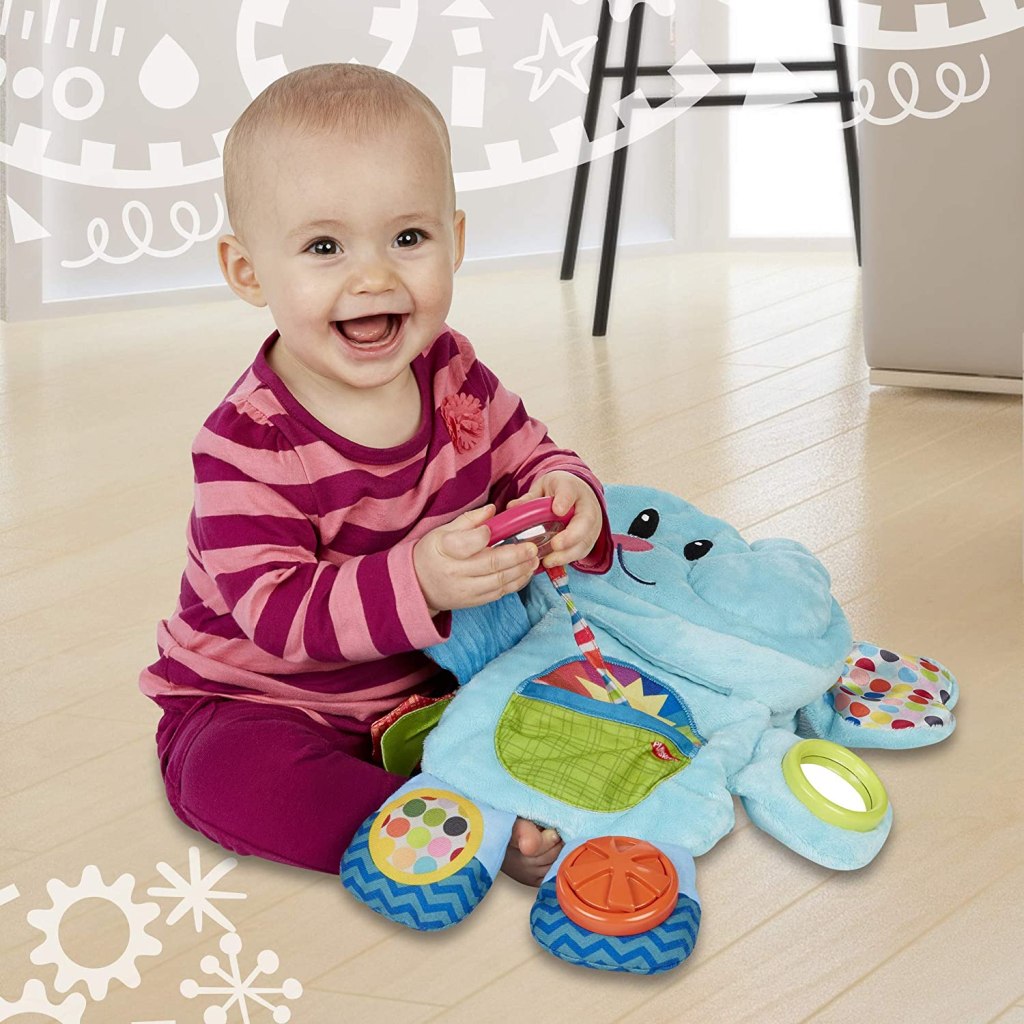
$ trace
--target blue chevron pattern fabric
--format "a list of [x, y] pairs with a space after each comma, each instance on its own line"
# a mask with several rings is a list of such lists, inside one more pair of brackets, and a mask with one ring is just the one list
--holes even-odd
[[342, 883], [355, 897], [380, 915], [415, 930], [439, 930], [458, 923], [472, 911], [490, 888], [492, 879], [483, 864], [475, 857], [459, 872], [441, 881], [419, 885], [409, 885], [396, 882], [381, 873], [374, 863], [370, 852], [368, 838], [376, 816], [371, 816], [359, 830], [342, 859], [340, 873]]
[[535, 939], [554, 955], [568, 962], [602, 970], [643, 974], [654, 974], [669, 970], [677, 966], [690, 955], [696, 941], [701, 915], [699, 904], [681, 893], [676, 908], [668, 919], [654, 929], [636, 935], [619, 937], [598, 934], [581, 927], [567, 918], [558, 903], [555, 878], [551, 878], [541, 886], [530, 915], [531, 929]]

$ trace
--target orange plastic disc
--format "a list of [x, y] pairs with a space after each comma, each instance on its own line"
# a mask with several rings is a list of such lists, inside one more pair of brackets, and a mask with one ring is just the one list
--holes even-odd
[[556, 878], [556, 892], [559, 905], [568, 918], [582, 927], [599, 934], [618, 936], [634, 935], [652, 929], [670, 917], [678, 901], [678, 876], [672, 861], [656, 847], [647, 842], [624, 836], [606, 836], [587, 841], [570, 853], [560, 866]]

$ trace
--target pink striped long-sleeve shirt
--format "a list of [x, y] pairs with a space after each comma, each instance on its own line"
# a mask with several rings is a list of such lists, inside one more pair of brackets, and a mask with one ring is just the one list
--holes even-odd
[[[297, 402], [265, 360], [277, 334], [270, 335], [251, 366], [203, 425], [192, 446], [196, 493], [187, 531], [187, 557], [177, 608], [157, 629], [159, 659], [140, 674], [140, 689], [151, 697], [216, 695], [300, 707], [315, 717], [341, 715], [365, 722], [385, 714], [438, 671], [420, 649], [447, 639], [451, 613], [430, 616], [413, 567], [413, 546], [422, 535], [469, 509], [494, 501], [501, 508], [548, 471], [567, 470], [583, 478], [604, 501], [599, 481], [573, 452], [554, 446], [545, 429], [476, 357], [467, 339], [448, 329], [411, 363], [421, 391], [423, 414], [415, 436], [390, 449], [369, 448], [347, 440], [323, 425]], [[483, 436], [465, 451], [455, 444], [440, 410], [446, 396], [460, 394], [478, 399], [483, 413]], [[601, 573], [611, 565], [612, 542], [606, 517], [601, 539], [579, 569]]]

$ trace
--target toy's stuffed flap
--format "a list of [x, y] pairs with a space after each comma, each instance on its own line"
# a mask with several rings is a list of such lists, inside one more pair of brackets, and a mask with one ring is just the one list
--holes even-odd
[[799, 724], [800, 734], [820, 737], [848, 747], [902, 749], [934, 744], [948, 737], [956, 727], [952, 711], [959, 697], [959, 682], [946, 667], [935, 659], [905, 656], [866, 642], [857, 642], [846, 659], [839, 679], [824, 695], [801, 710]]

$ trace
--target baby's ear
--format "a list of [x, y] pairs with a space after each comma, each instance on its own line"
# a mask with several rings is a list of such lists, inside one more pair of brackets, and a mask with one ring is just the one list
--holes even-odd
[[455, 261], [454, 263], [453, 272], [458, 270], [463, 260], [465, 248], [465, 222], [466, 218], [464, 210], [456, 210], [454, 217]]
[[218, 259], [223, 276], [236, 295], [255, 306], [262, 307], [267, 305], [250, 256], [244, 245], [237, 236], [228, 234], [220, 237], [218, 241]]

